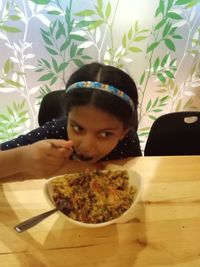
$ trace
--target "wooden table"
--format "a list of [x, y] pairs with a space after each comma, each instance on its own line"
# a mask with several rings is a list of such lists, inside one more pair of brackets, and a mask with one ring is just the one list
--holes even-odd
[[15, 232], [12, 227], [23, 220], [49, 209], [50, 207], [43, 194], [43, 186], [46, 179], [4, 182], [0, 183], [0, 267], [40, 267], [44, 266], [55, 267], [67, 266], [80, 267], [130, 267], [157, 266], [200, 267], [200, 156], [190, 157], [138, 157], [127, 162], [124, 166], [135, 170], [144, 181], [144, 188], [141, 199], [136, 208], [134, 219], [127, 223], [118, 224], [98, 229], [88, 229], [75, 227], [66, 222], [64, 218], [58, 214], [53, 215], [28, 231], [20, 234]]

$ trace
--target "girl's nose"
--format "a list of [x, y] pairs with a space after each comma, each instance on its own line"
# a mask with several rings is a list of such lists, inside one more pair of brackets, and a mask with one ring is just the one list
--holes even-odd
[[86, 135], [82, 138], [80, 147], [81, 151], [81, 153], [87, 156], [92, 156], [96, 154], [97, 150], [97, 141], [95, 137], [92, 135], [88, 134]]

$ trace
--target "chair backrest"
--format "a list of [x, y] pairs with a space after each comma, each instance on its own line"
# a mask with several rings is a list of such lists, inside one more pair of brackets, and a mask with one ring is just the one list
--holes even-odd
[[41, 103], [38, 115], [38, 121], [39, 127], [48, 121], [50, 121], [55, 118], [58, 118], [66, 114], [65, 92], [65, 91], [66, 90], [57, 90], [46, 94], [43, 98], [41, 102]]
[[158, 118], [154, 122], [152, 126], [145, 146], [144, 155], [147, 156], [153, 156], [176, 155], [200, 155], [200, 112], [186, 111], [181, 112], [176, 112], [163, 115]]

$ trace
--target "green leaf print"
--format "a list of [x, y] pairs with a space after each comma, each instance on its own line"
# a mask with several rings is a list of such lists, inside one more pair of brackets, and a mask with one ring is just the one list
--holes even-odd
[[43, 97], [47, 94], [52, 91], [46, 84], [43, 89], [43, 87], [40, 87], [39, 92], [40, 93], [39, 96], [38, 96], [35, 98], [39, 101], [35, 104], [40, 105], [41, 102]]
[[162, 0], [160, 0], [159, 5], [156, 11], [155, 16], [156, 18], [160, 13], [163, 14], [164, 14], [165, 6], [164, 5], [164, 1]]
[[62, 63], [59, 65], [58, 72], [60, 72], [66, 69], [68, 65], [68, 64], [69, 63], [65, 62], [63, 63]]
[[77, 16], [84, 17], [88, 16], [88, 17], [96, 14], [95, 11], [91, 10], [86, 10], [82, 11], [74, 14]]
[[175, 39], [183, 39], [183, 37], [179, 35], [173, 35], [172, 37]]
[[143, 82], [145, 77], [145, 71], [144, 71], [140, 79], [140, 86]]
[[158, 79], [162, 82], [166, 82], [166, 78], [164, 77], [162, 73], [157, 73], [157, 75]]
[[150, 110], [152, 102], [150, 98], [147, 104], [146, 111], [147, 112]]
[[55, 72], [58, 73], [59, 71], [59, 67], [57, 62], [53, 57], [52, 59], [52, 64]]
[[155, 31], [159, 30], [166, 22], [166, 18], [164, 19], [163, 19], [158, 23], [157, 23], [155, 27]]
[[153, 42], [149, 47], [148, 45], [147, 52], [148, 53], [155, 49], [159, 44], [159, 42]]
[[149, 101], [147, 103], [146, 110], [145, 108], [146, 113], [148, 116], [150, 118], [154, 120], [155, 119], [155, 115], [152, 115], [152, 113], [158, 113], [163, 111], [164, 110], [164, 106], [167, 105], [169, 98], [169, 96], [167, 95], [163, 97], [156, 97], [156, 99], [155, 100], [149, 99]]
[[16, 15], [13, 15], [9, 16], [9, 19], [15, 21], [22, 19], [21, 18], [21, 17]]
[[5, 32], [12, 33], [17, 33], [21, 32], [21, 29], [20, 29], [16, 27], [8, 26], [4, 25], [0, 25], [0, 29], [4, 30]]
[[61, 14], [62, 13], [56, 10], [51, 10], [53, 11], [48, 11], [47, 14], [53, 15], [57, 15], [56, 16]]
[[97, 4], [96, 9], [98, 15], [103, 18], [105, 17], [103, 13], [103, 1], [101, 0], [97, 0]]
[[97, 28], [103, 24], [105, 22], [102, 20], [95, 20], [97, 21], [92, 21], [94, 22], [89, 25], [89, 30], [93, 30]]
[[47, 68], [51, 68], [51, 66], [50, 64], [47, 60], [43, 59], [42, 59], [38, 62], [44, 63], [44, 64]]
[[[51, 85], [56, 84], [57, 80], [61, 80], [65, 85], [65, 77], [64, 73], [70, 63], [73, 63], [77, 66], [81, 66], [85, 64], [85, 61], [91, 59], [85, 52], [84, 48], [78, 48], [78, 45], [88, 40], [80, 34], [75, 33], [80, 31], [80, 27], [93, 27], [95, 22], [95, 21], [83, 21], [76, 22], [71, 13], [71, 7], [72, 1], [70, 1], [71, 5], [67, 6], [64, 17], [64, 23], [59, 17], [54, 21], [52, 21], [48, 30], [41, 29], [42, 38], [45, 44], [45, 47], [51, 57], [51, 61], [42, 59], [38, 61], [38, 67], [37, 72], [48, 71], [37, 80], [47, 82]], [[91, 15], [95, 13], [88, 10], [83, 11], [85, 12], [79, 12], [75, 15], [86, 16]]]
[[28, 116], [28, 112], [25, 108], [25, 101], [24, 99], [21, 103], [13, 102], [11, 106], [7, 106], [6, 109], [7, 110], [3, 113], [0, 113], [0, 142], [15, 138], [16, 137], [23, 132], [23, 123], [27, 121], [29, 119]]
[[179, 20], [183, 19], [180, 15], [174, 12], [169, 12], [167, 15], [167, 17], [171, 18], [175, 20]]
[[186, 7], [189, 8], [191, 8], [196, 5], [199, 4], [199, 0], [191, 0], [187, 5]]
[[170, 50], [175, 51], [175, 45], [174, 44], [170, 39], [166, 38], [167, 39], [164, 39], [165, 44]]
[[134, 26], [131, 26], [127, 33], [126, 32], [123, 34], [121, 42], [122, 45], [123, 46], [117, 49], [111, 48], [107, 49], [107, 53], [108, 52], [110, 56], [110, 60], [106, 61], [106, 63], [115, 65], [116, 66], [120, 68], [124, 67], [122, 62], [121, 64], [121, 60], [131, 53], [139, 53], [143, 51], [141, 50], [139, 42], [140, 42], [144, 41], [148, 36], [145, 34], [149, 32], [149, 30], [147, 29], [140, 29], [138, 21], [136, 21]]
[[13, 69], [13, 65], [11, 60], [9, 59], [7, 60], [6, 61], [4, 64], [3, 70], [5, 75], [6, 75]]
[[60, 52], [62, 52], [66, 50], [70, 45], [70, 40], [66, 40], [61, 46], [60, 48]]
[[175, 5], [183, 5], [188, 4], [192, 1], [190, 0], [179, 0], [175, 2]]
[[142, 51], [143, 50], [138, 47], [132, 47], [134, 46], [127, 48], [132, 52], [137, 53]]
[[153, 65], [154, 72], [156, 72], [160, 63], [160, 60], [158, 56]]
[[52, 79], [52, 78], [54, 75], [54, 73], [50, 73], [46, 74], [39, 78], [39, 81], [47, 81], [51, 79]]
[[80, 67], [84, 66], [84, 62], [82, 60], [78, 59], [74, 59], [73, 61], [76, 65], [76, 66], [80, 68]]
[[174, 2], [174, 0], [168, 0], [167, 9], [168, 10], [173, 6]]
[[58, 52], [51, 48], [47, 47], [46, 48], [51, 55], [58, 55]]
[[57, 77], [55, 76], [51, 79], [50, 84], [51, 86], [56, 83], [57, 79]]
[[169, 57], [169, 54], [168, 54], [164, 56], [161, 62], [161, 67], [164, 67]]
[[51, 0], [30, 0], [36, 4], [45, 5], [51, 2]]
[[11, 80], [9, 79], [5, 79], [5, 81], [7, 84], [12, 86], [18, 88], [24, 87], [22, 84], [16, 81]]
[[175, 78], [172, 72], [170, 71], [165, 71], [166, 75], [170, 78], [175, 79]]
[[47, 45], [51, 45], [52, 47], [53, 43], [49, 37], [44, 34], [42, 34], [42, 37], [45, 42]]
[[111, 13], [111, 5], [109, 1], [106, 8], [106, 10], [105, 14], [107, 19], [110, 17]]
[[167, 36], [170, 31], [172, 24], [169, 22], [165, 25], [162, 35], [163, 38]]
[[81, 41], [82, 42], [87, 40], [87, 39], [79, 35], [74, 34], [70, 34], [70, 38], [71, 38], [76, 41]]
[[89, 27], [90, 26], [94, 24], [96, 22], [94, 21], [87, 20], [89, 21], [85, 20], [82, 20], [84, 21], [79, 21], [76, 23], [76, 27], [81, 28]]

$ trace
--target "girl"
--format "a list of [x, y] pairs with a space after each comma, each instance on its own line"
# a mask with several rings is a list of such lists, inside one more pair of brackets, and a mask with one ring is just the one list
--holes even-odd
[[66, 115], [58, 119], [54, 119], [40, 127], [28, 133], [10, 141], [1, 144], [1, 150], [5, 150], [34, 143], [43, 139], [58, 139], [71, 140], [73, 144], [73, 152], [69, 159], [76, 159], [92, 163], [103, 161], [119, 159], [136, 156], [141, 156], [141, 152], [138, 137], [136, 132], [138, 125], [137, 109], [138, 103], [138, 95], [136, 85], [130, 76], [121, 70], [112, 66], [105, 65], [98, 63], [92, 63], [82, 67], [73, 73], [69, 79], [66, 86], [66, 102], [67, 106]]

